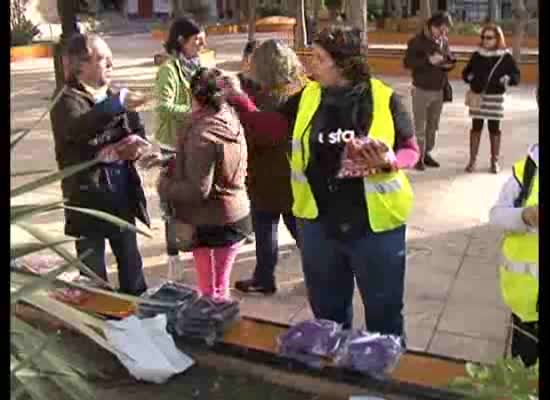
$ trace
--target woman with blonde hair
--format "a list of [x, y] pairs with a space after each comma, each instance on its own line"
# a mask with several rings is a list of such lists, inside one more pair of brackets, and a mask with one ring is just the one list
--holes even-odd
[[508, 85], [517, 85], [520, 80], [520, 72], [513, 57], [507, 48], [502, 30], [499, 26], [491, 24], [484, 27], [481, 31], [481, 38], [480, 49], [474, 52], [462, 73], [464, 81], [470, 85], [470, 89], [466, 96], [466, 104], [469, 108], [469, 114], [472, 119], [472, 125], [470, 133], [470, 158], [465, 170], [470, 173], [475, 171], [477, 158], [484, 121], [487, 120], [490, 141], [491, 157], [490, 171], [497, 174], [500, 170], [498, 162], [501, 140], [501, 129], [500, 122], [504, 116], [504, 94]]
[[[292, 214], [292, 193], [290, 183], [290, 168], [287, 156], [287, 143], [283, 142], [273, 143], [269, 136], [247, 131], [248, 155], [248, 190], [251, 201], [252, 212], [256, 243], [256, 253], [257, 263], [253, 276], [249, 279], [236, 282], [235, 287], [244, 293], [255, 292], [272, 295], [277, 290], [274, 273], [278, 258], [278, 227], [281, 216], [291, 235], [296, 239], [296, 221]], [[306, 81], [303, 67], [294, 51], [281, 41], [271, 39], [264, 42], [251, 53], [250, 75], [260, 88], [255, 97], [256, 106], [263, 111], [274, 111], [287, 101], [290, 96], [302, 89]]]

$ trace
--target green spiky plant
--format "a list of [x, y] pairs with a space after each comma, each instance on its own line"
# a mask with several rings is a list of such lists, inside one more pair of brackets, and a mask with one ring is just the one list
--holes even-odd
[[[82, 262], [82, 258], [76, 258], [62, 247], [76, 239], [54, 237], [38, 225], [31, 222], [33, 217], [65, 208], [69, 208], [107, 220], [125, 229], [130, 229], [149, 237], [147, 233], [120, 219], [99, 211], [65, 206], [63, 201], [40, 203], [21, 201], [21, 197], [94, 165], [98, 161], [89, 161], [58, 172], [40, 170], [12, 172], [12, 178], [38, 174], [47, 174], [11, 189], [10, 221], [12, 230], [16, 227], [28, 233], [34, 240], [11, 244], [10, 255], [11, 260], [10, 279], [11, 302], [10, 315], [11, 400], [22, 398], [41, 399], [53, 398], [57, 399], [94, 400], [95, 396], [87, 378], [101, 376], [96, 367], [82, 357], [61, 345], [58, 334], [48, 335], [19, 317], [15, 307], [20, 304], [29, 305], [59, 319], [65, 324], [93, 341], [102, 348], [116, 354], [117, 350], [110, 345], [103, 335], [103, 330], [106, 326], [106, 320], [97, 315], [87, 313], [53, 298], [49, 295], [52, 289], [60, 287], [74, 287], [134, 302], [143, 302], [142, 299], [113, 292], [108, 283], [97, 276]], [[61, 257], [65, 264], [41, 276], [23, 272], [13, 265], [19, 258], [43, 251], [51, 251]], [[75, 268], [88, 274], [100, 288], [91, 288], [75, 282], [64, 282], [58, 279], [63, 273]], [[48, 108], [31, 128], [12, 132], [10, 149], [13, 153], [18, 145], [46, 116], [62, 94], [61, 89]], [[156, 301], [146, 301], [152, 304], [164, 304]]]
[[527, 368], [519, 358], [501, 358], [493, 365], [480, 365], [472, 363], [466, 364], [466, 376], [454, 379], [450, 386], [454, 390], [461, 393], [469, 400], [538, 400], [539, 366], [538, 361], [534, 366]]
[[[532, 367], [526, 367], [520, 358], [505, 357], [498, 359], [494, 365], [483, 365], [472, 363], [466, 363], [465, 368], [466, 376], [453, 379], [449, 386], [452, 389], [464, 395], [464, 398], [468, 400], [539, 400], [539, 360]], [[538, 338], [520, 328], [514, 324], [511, 324], [511, 328], [528, 337], [538, 343]]]

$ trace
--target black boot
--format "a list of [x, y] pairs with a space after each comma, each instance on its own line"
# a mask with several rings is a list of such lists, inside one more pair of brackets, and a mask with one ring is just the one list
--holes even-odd
[[498, 162], [499, 158], [500, 149], [501, 141], [501, 135], [500, 131], [497, 133], [490, 133], [490, 141], [491, 161], [490, 172], [496, 174], [500, 173], [500, 167]]
[[240, 291], [246, 293], [261, 293], [267, 295], [272, 295], [276, 293], [277, 289], [274, 284], [270, 285], [264, 285], [258, 282], [254, 279], [250, 279], [246, 280], [243, 280], [235, 282], [235, 288]]
[[422, 151], [418, 160], [414, 167], [416, 170], [423, 171], [426, 169], [424, 161], [424, 154]]
[[476, 166], [476, 162], [480, 144], [481, 131], [477, 131], [471, 130], [470, 133], [470, 158], [468, 163], [465, 169], [466, 172], [471, 173], [475, 171]]
[[427, 152], [424, 158], [424, 164], [428, 167], [436, 168], [440, 167], [440, 164], [428, 153]]

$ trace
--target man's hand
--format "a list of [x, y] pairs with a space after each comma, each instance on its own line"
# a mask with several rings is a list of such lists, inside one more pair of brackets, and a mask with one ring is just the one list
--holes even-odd
[[138, 167], [145, 169], [149, 169], [159, 165], [161, 165], [162, 159], [162, 155], [158, 152], [151, 152], [147, 154], [145, 154], [139, 158], [138, 163]]
[[138, 159], [149, 151], [151, 147], [150, 143], [140, 137], [139, 135], [134, 134], [129, 136], [128, 136], [117, 143], [116, 148], [119, 158], [123, 160], [134, 161]]
[[129, 91], [126, 95], [123, 100], [123, 106], [129, 111], [135, 111], [141, 107], [150, 100], [143, 93], [135, 91]]
[[444, 56], [439, 53], [435, 53], [428, 57], [430, 63], [433, 65], [437, 65], [443, 62], [444, 60]]
[[539, 222], [539, 220], [538, 205], [536, 206], [532, 206], [524, 208], [521, 215], [524, 222], [527, 225], [534, 228], [538, 228]]

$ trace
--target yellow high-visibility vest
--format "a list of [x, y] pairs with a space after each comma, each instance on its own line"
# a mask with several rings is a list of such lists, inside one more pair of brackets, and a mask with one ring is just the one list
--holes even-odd
[[[538, 321], [537, 301], [539, 284], [538, 280], [539, 246], [538, 232], [531, 232], [519, 233], [509, 232], [504, 234], [502, 245], [502, 262], [500, 266], [500, 283], [502, 296], [505, 303], [523, 322], [531, 322]], [[532, 188], [522, 207], [538, 205], [538, 195], [539, 191], [538, 168], [533, 178]], [[523, 184], [523, 179], [526, 160], [515, 163], [513, 170], [516, 179]]]
[[[318, 209], [310, 186], [305, 173], [310, 157], [310, 135], [312, 119], [321, 102], [321, 88], [318, 82], [310, 82], [305, 88], [301, 97], [293, 133], [291, 160], [291, 182], [294, 201], [293, 206], [293, 214], [297, 217], [307, 219], [315, 219], [318, 215]], [[404, 224], [409, 216], [412, 209], [414, 195], [407, 177], [403, 171], [380, 173], [363, 178], [368, 216], [372, 230], [377, 233], [394, 229]], [[371, 127], [368, 134], [370, 138], [382, 141], [391, 149], [394, 145], [395, 139], [395, 130], [390, 107], [390, 101], [393, 91], [389, 86], [376, 79], [371, 79], [370, 83], [373, 96], [373, 111]]]

